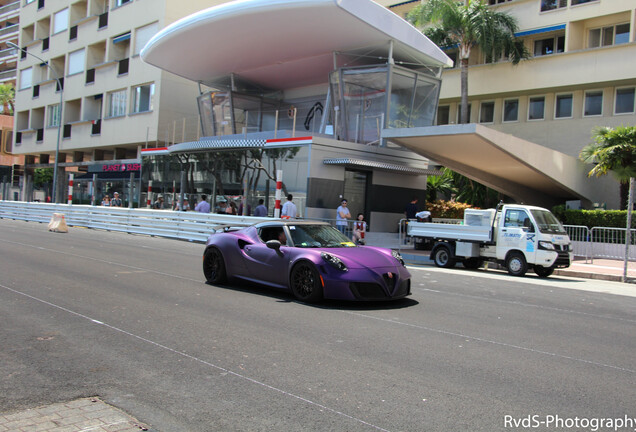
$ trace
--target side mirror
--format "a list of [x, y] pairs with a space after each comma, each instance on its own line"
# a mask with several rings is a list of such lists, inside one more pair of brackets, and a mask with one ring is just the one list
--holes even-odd
[[278, 250], [276, 251], [280, 250], [281, 244], [278, 240], [270, 240], [266, 242], [266, 246], [271, 249]]

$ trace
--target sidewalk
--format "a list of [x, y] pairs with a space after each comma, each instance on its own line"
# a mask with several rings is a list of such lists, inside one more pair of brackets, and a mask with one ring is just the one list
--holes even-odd
[[147, 426], [142, 424], [132, 417], [96, 398], [85, 398], [63, 403], [58, 403], [41, 407], [13, 413], [0, 413], [0, 432], [31, 432], [35, 431], [48, 432], [78, 432], [82, 431], [101, 432], [131, 432], [148, 431]]
[[[584, 260], [586, 259], [576, 258], [569, 268], [555, 270], [554, 275], [567, 276], [581, 278], [601, 280], [621, 282], [625, 263], [621, 260], [605, 259]], [[382, 233], [370, 232], [366, 234], [367, 245], [386, 247], [393, 249], [399, 250], [404, 259], [408, 264], [427, 265], [434, 265], [433, 261], [429, 258], [430, 251], [415, 250], [412, 244], [400, 244], [397, 233]], [[628, 262], [628, 282], [636, 283], [636, 262]]]

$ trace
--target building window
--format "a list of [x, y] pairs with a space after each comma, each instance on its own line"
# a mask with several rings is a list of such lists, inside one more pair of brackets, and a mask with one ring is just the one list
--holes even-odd
[[555, 118], [572, 118], [572, 109], [573, 95], [571, 94], [556, 95], [555, 114]]
[[494, 123], [494, 102], [482, 102], [480, 108], [480, 123]]
[[518, 121], [518, 116], [519, 102], [516, 98], [512, 100], [508, 100], [504, 101], [503, 120], [505, 122], [514, 122]]
[[56, 127], [60, 125], [60, 104], [54, 104], [56, 105], [52, 105], [48, 106], [47, 111], [47, 127]]
[[437, 120], [436, 124], [439, 125], [448, 125], [450, 122], [450, 106], [440, 106], [438, 107], [437, 116]]
[[493, 5], [497, 4], [504, 3], [507, 1], [513, 1], [511, 0], [489, 0], [488, 3], [489, 5]]
[[153, 109], [153, 103], [155, 86], [156, 85], [152, 84], [138, 86], [133, 88], [133, 112], [136, 113], [152, 111]]
[[633, 86], [632, 88], [624, 88], [616, 90], [615, 107], [615, 114], [631, 114], [635, 113], [635, 96], [636, 90]]
[[629, 42], [630, 24], [628, 23], [624, 23], [613, 26], [593, 29], [589, 30], [588, 48], [594, 48], [604, 46], [608, 46], [627, 43]]
[[564, 8], [567, 7], [567, 0], [541, 0], [541, 12], [553, 10], [560, 8]]
[[109, 117], [113, 117], [124, 116], [126, 113], [126, 90], [120, 90], [108, 94], [108, 99], [109, 103], [108, 114]]
[[56, 34], [60, 32], [64, 31], [68, 29], [69, 16], [69, 12], [68, 7], [54, 14], [54, 21], [53, 34]]
[[127, 3], [131, 2], [131, 0], [116, 0], [115, 3], [116, 7], [119, 7]]
[[564, 52], [565, 40], [565, 35], [562, 35], [544, 39], [535, 40], [534, 45], [534, 56], [550, 55], [551, 54]]
[[32, 68], [28, 68], [21, 71], [20, 72], [20, 90], [28, 88], [30, 88], [32, 84], [33, 71]]
[[545, 104], [545, 97], [541, 96], [539, 97], [533, 97], [529, 98], [528, 116], [528, 120], [544, 120]]
[[138, 55], [150, 39], [159, 31], [159, 27], [158, 23], [153, 23], [140, 28], [136, 29], [135, 34], [135, 38], [134, 55]]
[[85, 65], [85, 49], [80, 50], [76, 51], [69, 54], [68, 75], [71, 75], [83, 72]]
[[598, 116], [602, 115], [603, 92], [599, 90], [600, 91], [590, 91], [585, 93], [584, 116]]
[[599, 1], [597, 0], [571, 0], [571, 5], [573, 6], [581, 4], [590, 3], [588, 2]]

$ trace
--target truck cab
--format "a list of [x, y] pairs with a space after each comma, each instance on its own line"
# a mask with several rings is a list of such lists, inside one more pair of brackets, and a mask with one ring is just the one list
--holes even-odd
[[573, 258], [569, 238], [562, 226], [550, 211], [539, 207], [506, 205], [496, 214], [498, 219], [493, 226], [493, 238], [494, 248], [484, 244], [483, 257], [494, 258], [499, 262], [503, 263], [511, 274], [522, 275], [531, 267], [541, 276], [546, 276], [552, 273], [555, 268], [569, 266]]

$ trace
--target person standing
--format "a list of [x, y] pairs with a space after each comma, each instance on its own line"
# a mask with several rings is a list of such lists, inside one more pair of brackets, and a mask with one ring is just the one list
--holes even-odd
[[296, 218], [297, 214], [297, 209], [296, 205], [292, 202], [293, 196], [292, 194], [288, 194], [287, 197], [287, 202], [283, 205], [281, 214], [281, 218], [286, 219], [292, 219]]
[[337, 229], [344, 233], [347, 231], [348, 223], [348, 219], [351, 219], [351, 214], [347, 206], [348, 204], [347, 199], [342, 199], [341, 204], [337, 209], [336, 226]]
[[110, 199], [108, 195], [105, 195], [101, 203], [102, 206], [110, 206]]
[[205, 194], [201, 195], [201, 200], [195, 207], [195, 211], [203, 213], [210, 213], [210, 205], [207, 201], [207, 197]]
[[410, 220], [416, 219], [416, 214], [418, 213], [417, 206], [418, 198], [414, 196], [410, 203], [407, 204], [405, 210], [405, 216], [406, 220], [403, 228], [405, 233], [404, 242], [405, 244], [411, 241], [411, 237], [406, 235], [407, 229], [408, 224]]
[[267, 209], [264, 205], [264, 199], [259, 199], [258, 204], [254, 211], [254, 216], [261, 217], [267, 217]]
[[113, 207], [122, 207], [122, 201], [119, 197], [119, 193], [118, 192], [114, 192], [112, 200], [110, 202], [110, 206]]

